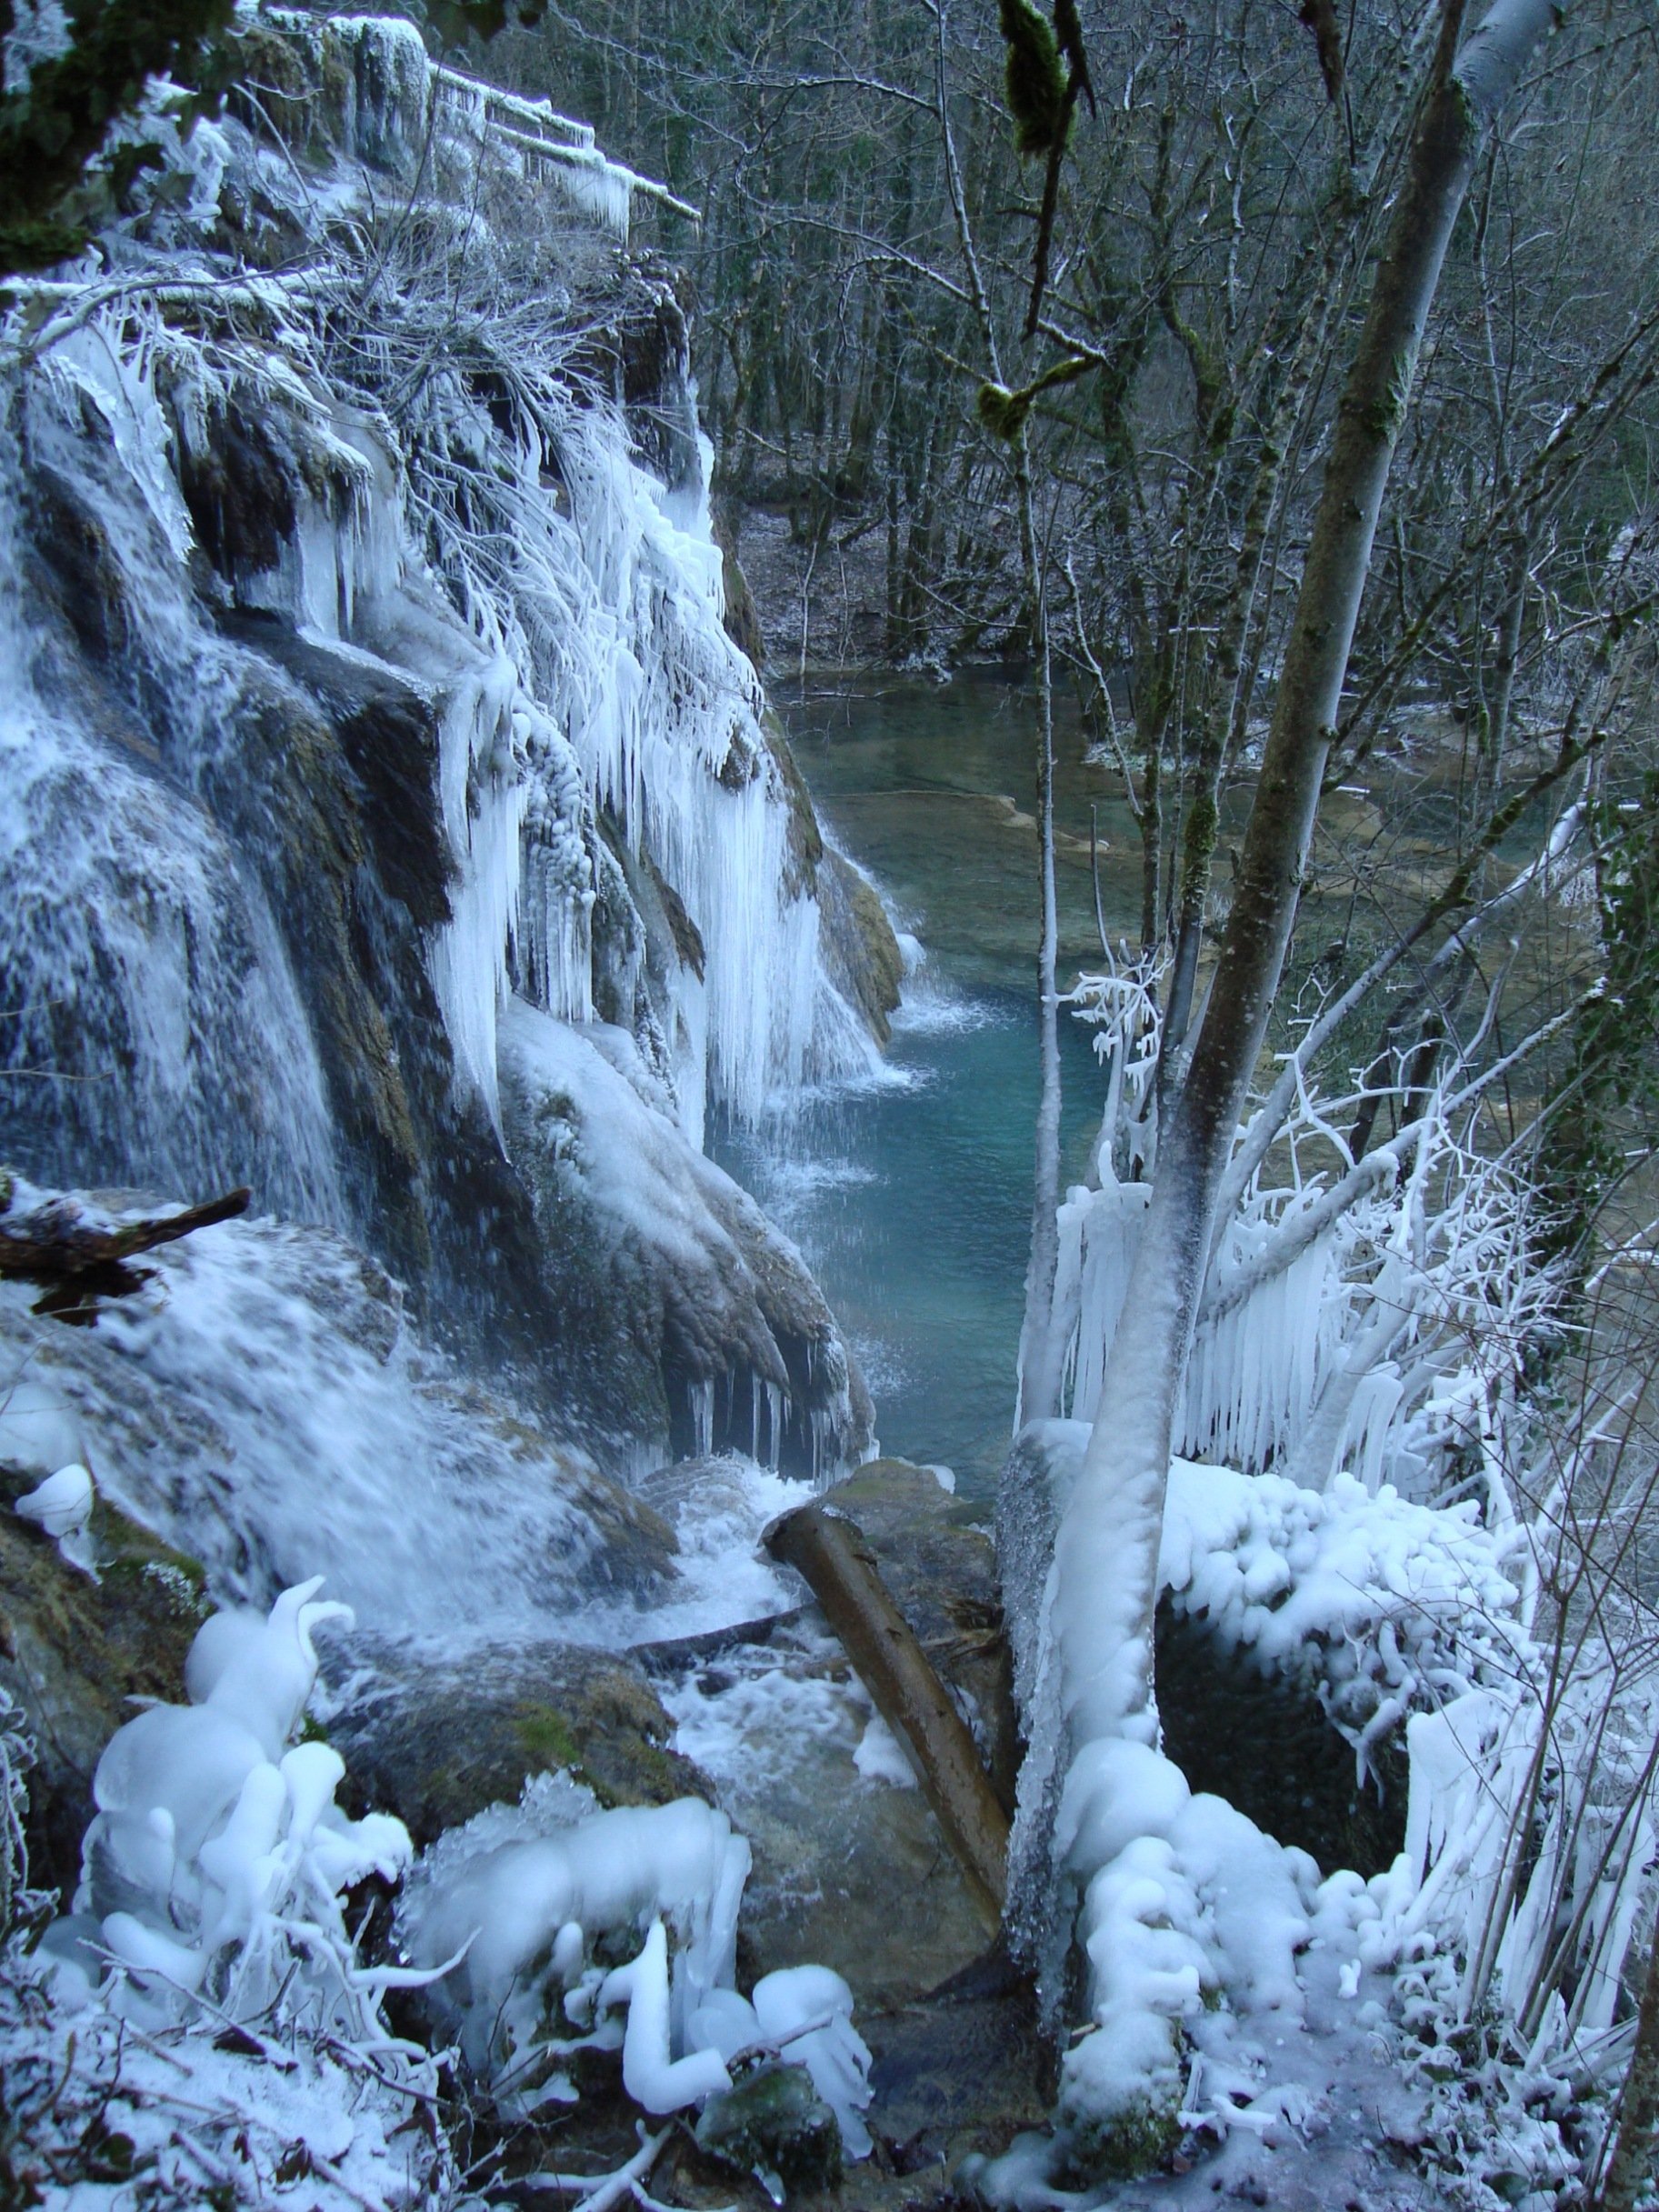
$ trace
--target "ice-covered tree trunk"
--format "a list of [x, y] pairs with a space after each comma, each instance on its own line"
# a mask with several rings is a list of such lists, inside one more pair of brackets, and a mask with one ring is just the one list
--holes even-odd
[[1557, 13], [1551, 0], [1496, 0], [1459, 52], [1462, 0], [1448, 0], [1418, 125], [1358, 349], [1345, 383], [1215, 980], [1184, 1084], [1163, 1139], [1144, 1236], [1107, 1367], [1096, 1423], [1058, 1535], [1053, 1623], [1067, 1751], [1109, 1736], [1156, 1741], [1151, 1645], [1157, 1559], [1173, 1426], [1206, 1261], [1218, 1190], [1284, 959], [1383, 496], [1406, 407], [1425, 321], [1483, 138], [1531, 52]]
[[1033, 596], [1033, 641], [1038, 678], [1038, 781], [1040, 922], [1037, 970], [1041, 1085], [1036, 1131], [1033, 1225], [1020, 1360], [1019, 1408], [1021, 1420], [1052, 1418], [1059, 1410], [1064, 1340], [1054, 1309], [1058, 1253], [1057, 1212], [1060, 1196], [1061, 1073], [1058, 1039], [1057, 907], [1054, 866], [1054, 755], [1052, 666], [1044, 578], [1033, 525], [1029, 458], [1023, 439], [1017, 456], [1027, 589]]

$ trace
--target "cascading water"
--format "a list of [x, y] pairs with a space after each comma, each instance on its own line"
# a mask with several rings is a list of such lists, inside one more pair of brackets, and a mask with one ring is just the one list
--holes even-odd
[[[81, 1178], [188, 1190], [235, 1181], [258, 1160], [267, 1203], [301, 1217], [338, 1216], [340, 1201], [334, 1143], [318, 1060], [278, 933], [259, 886], [204, 806], [165, 775], [129, 696], [92, 683], [66, 655], [55, 651], [18, 527], [25, 494], [12, 439], [0, 460], [0, 871], [9, 889], [0, 921], [0, 970], [7, 978], [4, 1048], [8, 1149], [25, 1158], [72, 1159]], [[180, 596], [155, 515], [136, 500], [128, 509], [130, 579], [137, 604], [155, 605], [163, 635]], [[83, 362], [66, 354], [52, 364], [53, 399], [70, 405], [93, 387]], [[139, 410], [145, 388], [109, 362], [114, 423]], [[53, 469], [55, 415], [32, 415], [36, 465]]]
[[[503, 1405], [558, 1437], [500, 1489], [529, 1483], [558, 1521], [565, 1475], [594, 1460], [624, 1476], [697, 1446], [746, 1448], [795, 1474], [823, 1473], [868, 1445], [871, 1410], [832, 1317], [799, 1259], [700, 1150], [709, 1105], [748, 1120], [782, 1089], [868, 1059], [876, 1046], [855, 993], [871, 949], [820, 904], [826, 856], [749, 664], [725, 634], [682, 316], [665, 280], [615, 250], [650, 184], [605, 161], [578, 125], [431, 65], [411, 25], [268, 14], [245, 27], [270, 96], [180, 139], [161, 95], [150, 115], [173, 181], [101, 242], [108, 273], [24, 285], [0, 332], [0, 396], [13, 436], [0, 491], [0, 862], [5, 1155], [43, 1185], [134, 1186], [184, 1197], [246, 1181], [259, 1210], [344, 1231], [408, 1281], [423, 1345], [400, 1323], [396, 1397], [415, 1392], [435, 1334], [508, 1379]], [[377, 1486], [362, 1439], [402, 1433], [389, 1417], [325, 1421], [283, 1480], [282, 1422], [227, 1416], [231, 1490], [195, 1540], [231, 1587], [327, 1567], [385, 1620], [399, 1577], [416, 1609], [438, 1583], [408, 1546], [412, 1510], [443, 1555], [453, 1516], [435, 1503], [455, 1453], [425, 1416], [398, 1444], [411, 1492]], [[472, 1544], [490, 1611], [535, 1606], [540, 1584]], [[123, 1476], [109, 1436], [115, 1487], [189, 1545], [193, 1507]], [[634, 1206], [614, 1155], [625, 1127], [659, 1202]], [[169, 1263], [177, 1328], [206, 1329], [212, 1317]], [[270, 1255], [233, 1229], [220, 1242], [262, 1280]], [[278, 1356], [281, 1299], [265, 1301], [257, 1356]], [[174, 1383], [205, 1405], [228, 1381], [205, 1370]], [[59, 1382], [85, 1399], [105, 1386], [65, 1359]], [[571, 1510], [601, 1526], [613, 1507], [595, 1491]], [[141, 1365], [157, 1356], [142, 1329], [122, 1349]], [[307, 1526], [331, 1556], [293, 1556]], [[581, 1556], [550, 1522], [542, 1547]]]

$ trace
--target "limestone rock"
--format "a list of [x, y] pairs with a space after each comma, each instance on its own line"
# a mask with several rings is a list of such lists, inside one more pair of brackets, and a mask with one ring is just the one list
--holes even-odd
[[81, 1837], [93, 1811], [90, 1783], [98, 1757], [115, 1729], [132, 1716], [131, 1698], [180, 1698], [185, 1651], [206, 1612], [200, 1566], [153, 1537], [102, 1496], [95, 1501], [85, 1541], [97, 1576], [65, 1558], [50, 1535], [14, 1513], [15, 1500], [36, 1486], [39, 1469], [8, 1463], [0, 1428], [0, 1687], [10, 1694], [36, 1747], [37, 1764], [30, 1775], [27, 1833], [33, 1882], [72, 1895], [78, 1873]]
[[855, 1456], [870, 1439], [873, 1414], [864, 1384], [828, 1306], [799, 1253], [730, 1177], [694, 1147], [673, 1116], [669, 1098], [627, 1032], [609, 1025], [565, 1025], [515, 1000], [500, 1024], [504, 1113], [510, 1150], [534, 1196], [537, 1224], [553, 1268], [565, 1278], [586, 1269], [612, 1373], [632, 1372], [637, 1394], [655, 1394], [662, 1444], [676, 1454], [735, 1447], [805, 1476]]
[[690, 1795], [712, 1798], [712, 1787], [691, 1762], [668, 1747], [674, 1727], [644, 1670], [623, 1654], [545, 1640], [483, 1648], [457, 1659], [424, 1661], [416, 1652], [354, 1638], [335, 1661], [350, 1691], [328, 1723], [330, 1739], [346, 1760], [349, 1787], [362, 1805], [396, 1813], [421, 1847], [493, 1803], [514, 1803], [531, 1774], [564, 1768], [594, 1791], [603, 1807], [662, 1805]]

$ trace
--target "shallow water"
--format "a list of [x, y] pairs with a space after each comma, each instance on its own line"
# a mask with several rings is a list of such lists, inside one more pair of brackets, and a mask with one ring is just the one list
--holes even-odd
[[[775, 695], [826, 829], [877, 880], [900, 922], [924, 948], [879, 1080], [811, 1096], [755, 1136], [718, 1131], [715, 1150], [802, 1248], [865, 1366], [883, 1450], [954, 1468], [964, 1496], [989, 1497], [1009, 1438], [1030, 1220], [1038, 1071], [1034, 972], [1037, 919], [1034, 707], [1028, 695], [997, 676], [974, 675], [950, 684], [874, 679]], [[1110, 934], [1134, 934], [1139, 897], [1132, 826], [1104, 772], [1084, 767], [1075, 736], [1063, 730], [1055, 809], [1060, 837], [1061, 981], [1100, 958], [1088, 855], [1090, 801], [1100, 808], [1103, 909]], [[1064, 1176], [1081, 1176], [1102, 1098], [1087, 1030], [1063, 1018]]]

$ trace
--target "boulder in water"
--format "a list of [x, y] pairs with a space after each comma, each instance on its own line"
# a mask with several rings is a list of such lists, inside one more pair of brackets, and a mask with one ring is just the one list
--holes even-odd
[[625, 1030], [611, 1025], [562, 1023], [515, 999], [500, 1023], [504, 1117], [509, 1146], [531, 1193], [551, 1268], [567, 1282], [585, 1272], [613, 1376], [633, 1366], [639, 1393], [655, 1395], [664, 1445], [679, 1454], [735, 1448], [795, 1475], [821, 1475], [867, 1448], [874, 1417], [866, 1391], [828, 1306], [798, 1252], [734, 1181], [694, 1146], [673, 1113], [673, 1102]]
[[353, 1670], [349, 1700], [330, 1722], [330, 1733], [363, 1799], [396, 1813], [422, 1847], [493, 1803], [515, 1804], [527, 1777], [562, 1769], [590, 1788], [602, 1807], [665, 1805], [691, 1795], [713, 1799], [713, 1787], [692, 1762], [669, 1747], [674, 1727], [644, 1670], [625, 1655], [544, 1639], [482, 1648], [446, 1660], [355, 1637], [342, 1659]]

